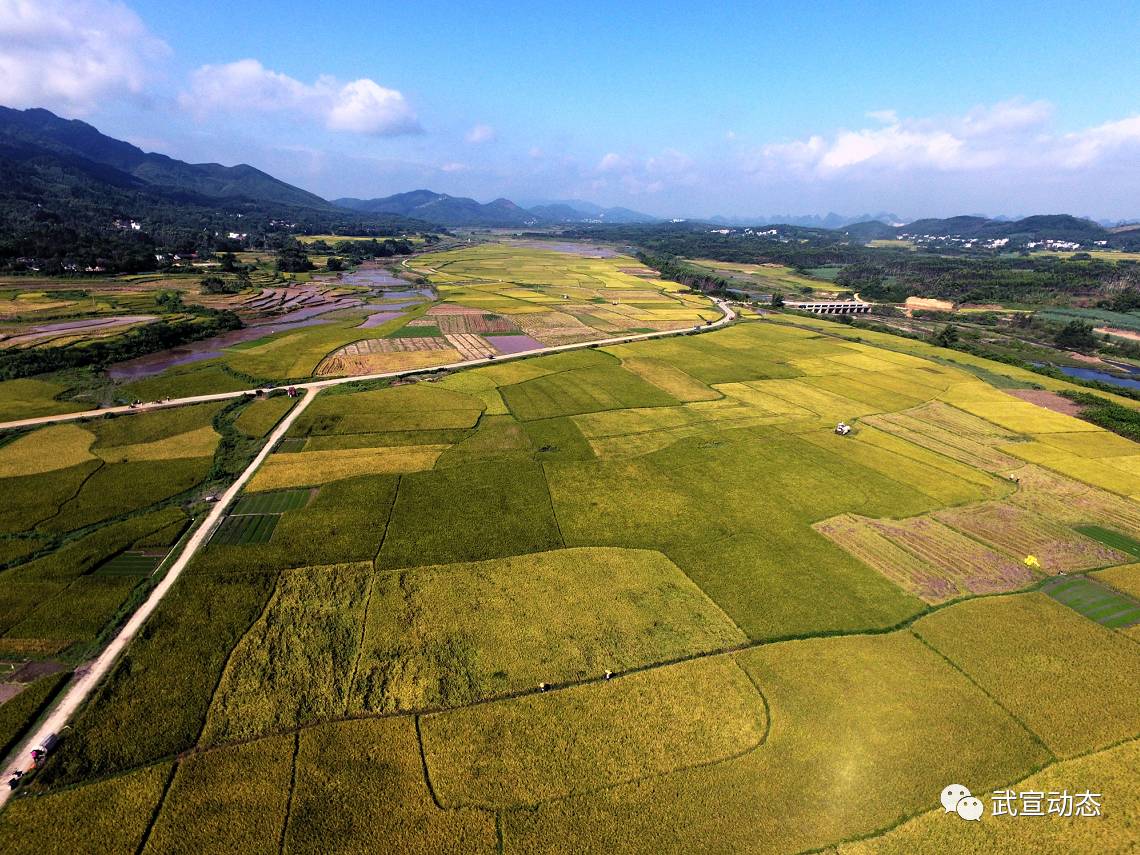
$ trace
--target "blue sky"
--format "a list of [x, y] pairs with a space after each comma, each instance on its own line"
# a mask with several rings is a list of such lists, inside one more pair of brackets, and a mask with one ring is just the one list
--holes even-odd
[[0, 104], [46, 106], [144, 146], [190, 160], [246, 161], [325, 196], [378, 196], [422, 186], [486, 200], [501, 195], [524, 200], [578, 197], [675, 216], [893, 212], [904, 218], [972, 212], [1010, 214], [1061, 211], [1120, 219], [1140, 216], [1140, 86], [1140, 18], [1133, 3], [1100, 3], [1090, 11], [1042, 3], [897, 4], [834, 2], [803, 4], [626, 2], [561, 4], [356, 2], [167, 2], [159, 0], [0, 0]]

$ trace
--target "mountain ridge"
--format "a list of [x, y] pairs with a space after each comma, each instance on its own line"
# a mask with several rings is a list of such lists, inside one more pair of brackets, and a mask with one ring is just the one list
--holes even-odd
[[145, 152], [137, 146], [108, 136], [81, 120], [64, 119], [40, 107], [23, 111], [0, 106], [0, 141], [31, 146], [59, 156], [81, 159], [113, 168], [136, 178], [155, 189], [171, 189], [219, 199], [241, 198], [278, 204], [317, 209], [331, 208], [332, 204], [317, 195], [291, 185], [247, 164], [229, 167], [216, 163], [190, 164], [162, 154]]
[[360, 212], [389, 213], [412, 217], [446, 227], [534, 227], [575, 223], [645, 223], [660, 222], [658, 218], [622, 207], [606, 208], [578, 200], [545, 203], [525, 208], [502, 196], [488, 203], [480, 203], [472, 198], [455, 196], [424, 189], [418, 189], [383, 197], [368, 199], [344, 197], [333, 200], [333, 205]]

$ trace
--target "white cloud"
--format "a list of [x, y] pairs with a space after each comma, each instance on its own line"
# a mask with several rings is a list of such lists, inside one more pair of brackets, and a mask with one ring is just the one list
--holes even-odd
[[1060, 139], [1057, 146], [1057, 158], [1062, 165], [1072, 168], [1088, 165], [1120, 152], [1132, 150], [1133, 164], [1140, 158], [1140, 115], [1110, 122], [1091, 128], [1079, 133], [1067, 134]]
[[1054, 110], [1050, 103], [1043, 101], [1026, 102], [1019, 99], [1014, 99], [987, 106], [976, 107], [962, 117], [958, 127], [962, 136], [980, 136], [993, 135], [1005, 132], [1016, 132], [1041, 127], [1052, 117]]
[[468, 165], [460, 162], [448, 162], [443, 164], [439, 167], [442, 172], [451, 174], [465, 172], [471, 168]]
[[795, 176], [812, 179], [856, 177], [887, 172], [932, 173], [966, 172], [977, 173], [1000, 169], [1023, 171], [1087, 166], [1135, 148], [1140, 155], [1140, 117], [1124, 119], [1074, 133], [1059, 135], [1048, 131], [1053, 112], [1052, 104], [1041, 101], [1028, 102], [1017, 99], [974, 108], [962, 115], [946, 117], [901, 117], [891, 109], [866, 114], [881, 124], [876, 127], [840, 130], [829, 136], [817, 134], [804, 139], [767, 145], [746, 156], [743, 169], [758, 177]]
[[87, 114], [107, 98], [142, 96], [157, 61], [169, 53], [166, 44], [149, 32], [142, 20], [119, 0], [0, 0], [0, 103], [16, 107], [42, 106], [77, 114]]
[[877, 110], [867, 112], [866, 115], [869, 118], [874, 119], [885, 124], [894, 124], [898, 122], [897, 112], [893, 110]]
[[617, 153], [609, 152], [602, 157], [597, 166], [597, 171], [603, 173], [620, 171], [629, 167], [629, 161]]
[[387, 136], [420, 132], [421, 128], [413, 111], [400, 91], [382, 87], [373, 80], [365, 78], [342, 84], [332, 77], [322, 76], [310, 85], [264, 66], [257, 59], [245, 59], [226, 64], [202, 66], [191, 75], [189, 88], [179, 98], [184, 107], [201, 117], [217, 112], [237, 112], [290, 113], [321, 122], [330, 130], [380, 136]]
[[494, 141], [497, 137], [495, 129], [489, 125], [485, 124], [477, 124], [468, 131], [465, 137], [466, 141], [473, 144], [480, 144]]

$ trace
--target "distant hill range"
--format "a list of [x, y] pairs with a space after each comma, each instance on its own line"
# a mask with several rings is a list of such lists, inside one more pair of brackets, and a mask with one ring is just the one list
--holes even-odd
[[789, 215], [781, 214], [758, 217], [735, 217], [715, 216], [707, 221], [716, 225], [738, 226], [755, 226], [759, 224], [775, 224], [831, 230], [837, 230], [855, 224], [874, 222], [881, 224], [900, 224], [902, 219], [891, 213], [885, 212], [847, 216], [831, 212], [825, 215]]
[[1107, 228], [1091, 220], [1063, 215], [1035, 215], [1016, 220], [995, 219], [978, 216], [959, 216], [941, 219], [933, 218], [922, 219], [900, 226], [891, 225], [875, 220], [848, 225], [840, 230], [853, 238], [863, 241], [908, 237], [918, 239], [955, 239], [963, 241], [991, 241], [1007, 239], [1013, 244], [1021, 245], [1027, 242], [1065, 242], [1078, 244], [1086, 248], [1093, 248], [1101, 241], [1103, 245], [1123, 248], [1140, 247], [1140, 224], [1136, 224]]
[[658, 218], [624, 208], [605, 208], [578, 200], [551, 202], [524, 208], [505, 198], [500, 198], [488, 203], [480, 203], [473, 199], [421, 189], [376, 199], [339, 198], [333, 201], [335, 205], [358, 212], [394, 214], [414, 218], [445, 227], [495, 227], [514, 228], [537, 227], [576, 223], [648, 223], [661, 222]]
[[0, 268], [21, 269], [20, 265], [46, 270], [102, 269], [107, 271], [152, 269], [158, 247], [183, 251], [220, 248], [232, 233], [238, 242], [250, 243], [269, 232], [300, 231], [387, 235], [430, 229], [428, 224], [393, 215], [353, 213], [248, 165], [192, 164], [149, 152], [105, 135], [82, 121], [63, 119], [44, 109], [16, 110], [0, 106]]
[[191, 164], [159, 154], [145, 152], [131, 144], [106, 136], [90, 125], [78, 120], [65, 120], [44, 109], [16, 110], [0, 107], [0, 157], [21, 164], [30, 172], [38, 167], [55, 166], [70, 172], [84, 173], [92, 178], [126, 189], [143, 189], [157, 194], [216, 199], [238, 199], [299, 208], [332, 209], [333, 205], [320, 197], [279, 180], [253, 167], [243, 164], [229, 168], [215, 163]]

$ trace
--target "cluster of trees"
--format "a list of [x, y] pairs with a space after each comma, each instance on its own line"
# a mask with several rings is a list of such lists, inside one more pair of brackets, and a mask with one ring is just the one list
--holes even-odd
[[670, 255], [639, 252], [636, 257], [643, 264], [658, 271], [662, 278], [682, 284], [692, 289], [705, 292], [722, 293], [732, 286], [731, 282], [724, 278], [693, 267], [682, 260]]
[[305, 249], [296, 239], [291, 239], [276, 251], [275, 267], [278, 272], [307, 272], [316, 268], [309, 258]]
[[312, 209], [237, 198], [221, 200], [183, 191], [163, 192], [156, 188], [124, 183], [121, 175], [96, 175], [89, 164], [83, 169], [69, 169], [63, 162], [15, 158], [0, 145], [0, 271], [22, 272], [34, 269], [47, 274], [85, 273], [90, 268], [112, 273], [161, 270], [163, 256], [196, 254], [200, 257], [252, 248], [273, 252], [293, 233], [348, 233], [374, 236], [395, 255], [410, 221], [333, 209]]
[[1071, 258], [1043, 255], [1004, 255], [993, 251], [950, 254], [942, 249], [932, 252], [864, 246], [838, 231], [781, 226], [778, 235], [733, 233], [720, 235], [706, 225], [685, 224], [582, 227], [562, 232], [572, 237], [626, 241], [653, 256], [671, 258], [708, 258], [731, 262], [783, 264], [801, 272], [824, 266], [841, 266], [835, 284], [854, 290], [872, 301], [903, 302], [908, 296], [925, 296], [961, 302], [1016, 302], [1028, 304], [1052, 302], [1060, 295], [1102, 298], [1118, 311], [1130, 311], [1140, 304], [1140, 264], [1128, 261], [1112, 262], [1084, 252]]
[[235, 278], [228, 279], [217, 276], [205, 276], [200, 281], [200, 293], [211, 295], [228, 294], [237, 294], [249, 287], [250, 283], [248, 275], [243, 271]]
[[341, 240], [332, 245], [321, 239], [305, 246], [291, 236], [279, 242], [276, 249], [275, 267], [280, 272], [304, 272], [314, 270], [315, 266], [307, 254], [310, 252], [321, 254], [334, 253], [326, 262], [326, 269], [333, 271], [343, 270], [347, 264], [357, 264], [370, 259], [409, 255], [414, 251], [413, 245], [405, 239]]
[[1118, 404], [1113, 401], [1090, 393], [1065, 391], [1061, 393], [1081, 406], [1081, 418], [1140, 443], [1140, 411]]
[[1080, 351], [1091, 351], [1096, 350], [1099, 344], [1092, 325], [1078, 320], [1072, 320], [1059, 330], [1054, 337], [1054, 341], [1057, 347], [1062, 349]]
[[867, 250], [874, 253], [883, 253], [844, 267], [837, 276], [836, 283], [854, 289], [870, 299], [900, 303], [911, 295], [975, 303], [997, 302], [1046, 303], [1060, 295], [1079, 296], [1107, 295], [1123, 286], [1122, 294], [1140, 285], [1140, 265], [1095, 259], [1067, 258], [1040, 255], [1023, 257], [963, 256], [950, 257], [934, 254]]
[[[404, 238], [381, 240], [343, 240], [330, 244], [322, 239], [309, 244], [308, 249], [314, 252], [324, 254], [334, 254], [355, 263], [369, 259], [409, 255], [414, 251], [413, 244]], [[429, 245], [437, 242], [438, 238], [432, 234], [425, 239]]]

